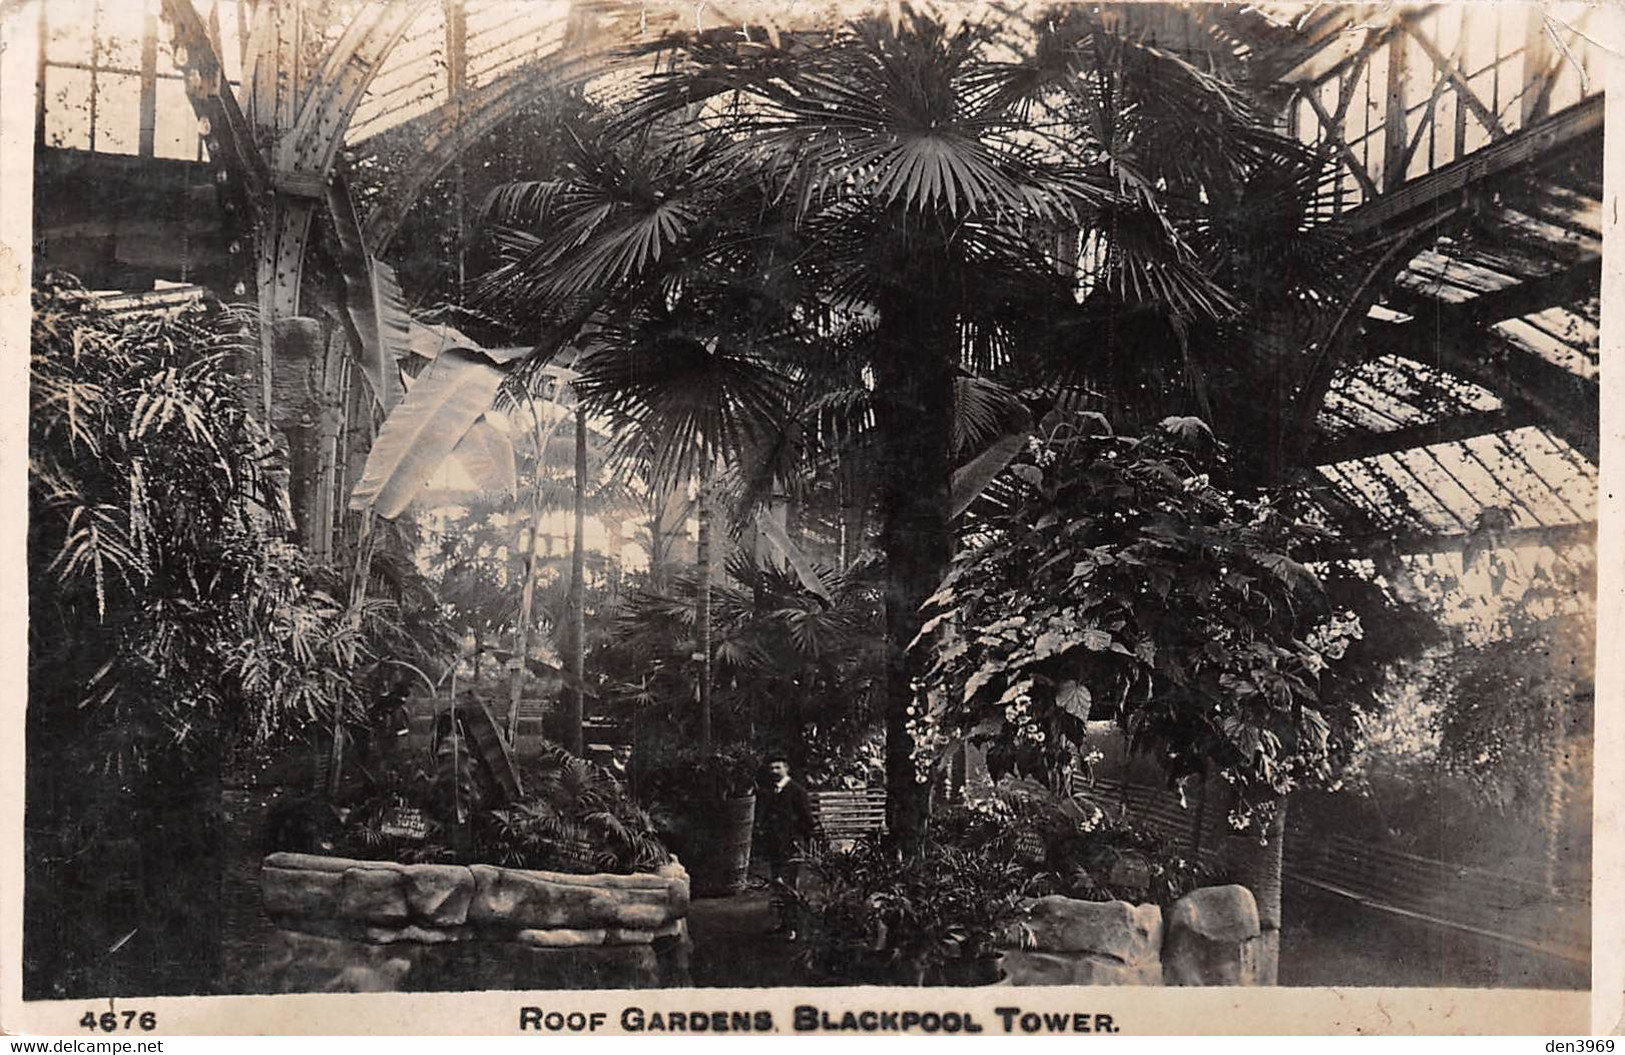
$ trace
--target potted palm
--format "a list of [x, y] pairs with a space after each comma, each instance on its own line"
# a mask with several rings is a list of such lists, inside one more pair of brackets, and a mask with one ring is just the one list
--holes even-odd
[[693, 894], [699, 897], [731, 896], [743, 891], [748, 875], [755, 807], [754, 782], [759, 760], [745, 745], [725, 745], [711, 748], [685, 746], [656, 757], [640, 777], [640, 789], [645, 800], [651, 804], [664, 841], [674, 849], [690, 874]]

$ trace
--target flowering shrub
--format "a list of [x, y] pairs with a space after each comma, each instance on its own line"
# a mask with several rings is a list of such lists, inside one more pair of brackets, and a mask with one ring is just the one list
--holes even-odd
[[926, 606], [927, 619], [914, 646], [928, 653], [919, 689], [930, 705], [921, 722], [927, 741], [964, 738], [987, 747], [992, 771], [1048, 777], [1076, 765], [1088, 720], [1113, 719], [1135, 743], [1156, 751], [1173, 778], [1211, 770], [1237, 789], [1241, 802], [1233, 822], [1245, 828], [1253, 806], [1285, 794], [1300, 783], [1331, 781], [1341, 739], [1353, 731], [1354, 708], [1321, 696], [1321, 676], [1363, 633], [1358, 615], [1330, 609], [1321, 581], [1298, 557], [1325, 534], [1289, 512], [1291, 496], [1236, 494], [1213, 483], [1224, 471], [1222, 453], [1201, 421], [1178, 417], [1139, 439], [1112, 435], [1097, 415], [1056, 421], [1012, 464], [974, 539]]

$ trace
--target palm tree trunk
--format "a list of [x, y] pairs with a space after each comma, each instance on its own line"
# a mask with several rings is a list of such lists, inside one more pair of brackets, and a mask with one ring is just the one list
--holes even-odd
[[551, 433], [545, 435], [532, 398], [530, 405], [537, 448], [536, 487], [531, 509], [529, 543], [525, 572], [515, 633], [514, 655], [516, 664], [510, 681], [510, 702], [506, 722], [509, 745], [516, 743], [520, 709], [529, 652], [529, 639], [536, 582], [539, 572], [539, 545], [541, 530], [541, 518], [545, 502], [543, 481], [546, 464], [546, 449]]
[[[358, 544], [357, 563], [351, 580], [349, 617], [359, 626], [362, 620], [361, 610], [365, 602], [375, 539], [372, 523], [372, 514], [370, 510], [363, 513]], [[343, 698], [334, 700], [328, 790], [330, 798], [336, 798], [341, 788], [345, 741]]]
[[1230, 866], [1238, 881], [1253, 893], [1258, 910], [1261, 930], [1257, 985], [1277, 985], [1282, 914], [1282, 873], [1284, 858], [1284, 841], [1288, 799], [1277, 800], [1261, 843], [1257, 830], [1248, 830], [1231, 837], [1228, 856]]
[[515, 631], [514, 656], [515, 665], [510, 679], [510, 701], [506, 721], [508, 742], [512, 745], [516, 740], [520, 708], [524, 686], [536, 581], [539, 573], [539, 550], [541, 502], [539, 495], [532, 508], [526, 567]]
[[712, 669], [711, 648], [712, 626], [711, 583], [711, 551], [710, 466], [707, 462], [703, 469], [698, 501], [697, 559], [698, 575], [696, 597], [697, 613], [696, 620], [700, 658], [699, 699], [700, 721], [700, 741], [703, 749], [709, 749], [712, 742]]
[[574, 513], [573, 538], [567, 621], [567, 633], [569, 653], [568, 667], [573, 681], [567, 688], [566, 748], [578, 757], [585, 757], [583, 729], [584, 709], [585, 628], [584, 609], [584, 527], [587, 430], [584, 412], [578, 403], [576, 411], [573, 496]]
[[666, 495], [659, 484], [650, 484], [649, 524], [648, 528], [650, 540], [648, 574], [649, 588], [655, 592], [662, 592], [665, 586], [665, 532], [664, 514], [666, 505]]
[[323, 390], [319, 403], [321, 408], [317, 446], [317, 481], [311, 505], [313, 512], [310, 534], [311, 552], [317, 561], [325, 563], [333, 557], [334, 531], [334, 510], [339, 507], [337, 489], [339, 442], [347, 409], [347, 384], [349, 375], [348, 336], [341, 328], [335, 328], [328, 336], [328, 345], [323, 371]]
[[881, 348], [876, 364], [876, 420], [880, 451], [882, 526], [881, 545], [886, 557], [886, 641], [885, 712], [888, 827], [892, 838], [908, 854], [924, 846], [929, 810], [929, 784], [918, 779], [915, 744], [908, 727], [916, 700], [913, 684], [917, 672], [906, 650], [922, 624], [920, 605], [934, 592], [948, 568], [952, 549], [949, 495], [953, 393], [952, 366], [959, 350], [952, 319], [929, 293], [881, 306]]

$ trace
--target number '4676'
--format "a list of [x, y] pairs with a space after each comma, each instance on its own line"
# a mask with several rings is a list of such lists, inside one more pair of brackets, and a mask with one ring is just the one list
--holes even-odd
[[150, 1031], [156, 1028], [156, 1012], [128, 1010], [117, 1012], [111, 1011], [102, 1012], [99, 1016], [94, 1012], [87, 1011], [78, 1024], [87, 1030], [99, 1030], [103, 1032], [129, 1031], [137, 1027], [144, 1031]]

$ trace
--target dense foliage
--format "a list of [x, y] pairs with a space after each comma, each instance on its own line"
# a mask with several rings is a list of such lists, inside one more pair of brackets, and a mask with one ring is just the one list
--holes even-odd
[[[826, 596], [814, 595], [793, 574], [740, 557], [728, 564], [729, 580], [712, 586], [712, 638], [715, 655], [713, 708], [719, 740], [754, 742], [764, 750], [784, 752], [799, 777], [819, 787], [840, 772], [861, 741], [874, 730], [878, 715], [874, 703], [882, 670], [879, 587], [873, 565], [856, 565], [843, 574], [827, 571], [821, 575]], [[618, 612], [613, 633], [594, 660], [609, 679], [604, 689], [608, 702], [635, 709], [643, 741], [690, 741], [694, 736], [697, 679], [695, 582], [693, 576], [678, 576], [665, 591], [646, 589], [631, 592]]]
[[368, 767], [367, 785], [349, 807], [335, 811], [323, 800], [293, 796], [281, 802], [270, 826], [271, 849], [334, 854], [354, 858], [415, 862], [495, 863], [514, 867], [576, 873], [653, 871], [669, 861], [670, 854], [658, 837], [655, 819], [605, 769], [569, 753], [557, 744], [547, 742], [517, 765], [524, 791], [516, 800], [495, 804], [480, 793], [480, 781], [469, 776], [474, 766], [466, 752], [456, 768], [393, 755]]
[[849, 984], [954, 984], [953, 969], [994, 952], [1007, 927], [1018, 918], [1028, 876], [1018, 862], [992, 848], [958, 846], [932, 841], [914, 858], [905, 863], [897, 847], [866, 840], [849, 849], [827, 853], [813, 862], [817, 890], [810, 900], [806, 954], [814, 971]]
[[[329, 728], [336, 707], [352, 723], [363, 724], [376, 656], [409, 653], [414, 636], [433, 628], [435, 606], [414, 593], [422, 584], [410, 571], [384, 563], [375, 597], [356, 608], [342, 573], [314, 564], [289, 541], [283, 458], [244, 402], [245, 378], [232, 372], [237, 354], [254, 341], [250, 320], [204, 303], [163, 311], [110, 315], [70, 279], [51, 276], [36, 291], [33, 313], [29, 484], [28, 831], [34, 871], [28, 889], [31, 981], [60, 994], [107, 988], [105, 972], [119, 969], [119, 991], [205, 991], [220, 977], [197, 948], [218, 949], [205, 932], [218, 922], [210, 875], [218, 876], [221, 764], [231, 747], [287, 745], [312, 721]], [[108, 847], [155, 828], [167, 837], [139, 840], [123, 876], [107, 864]], [[105, 913], [86, 910], [110, 885], [129, 888]]]
[[[543, 359], [584, 333], [651, 354], [603, 359], [604, 394], [623, 395], [675, 361], [729, 382], [736, 395], [700, 439], [689, 424], [672, 429], [664, 458], [765, 451], [764, 466], [806, 442], [871, 429], [885, 571], [885, 708], [890, 824], [906, 843], [922, 837], [926, 802], [911, 775], [908, 712], [917, 675], [905, 652], [953, 550], [950, 497], [956, 390], [965, 373], [985, 382], [1003, 370], [1052, 388], [1053, 368], [1106, 380], [1110, 400], [1152, 390], [1085, 349], [1128, 362], [1130, 344], [1197, 388], [1201, 368], [1181, 356], [1190, 323], [1235, 315], [1221, 265], [1260, 232], [1237, 219], [1265, 215], [1242, 203], [1280, 171], [1295, 204], [1316, 168], [1307, 150], [1270, 130], [1240, 89], [1131, 33], [1106, 13], [1074, 5], [1033, 21], [992, 13], [983, 24], [909, 11], [856, 20], [828, 33], [771, 35], [765, 43], [719, 32], [659, 41], [656, 71], [619, 95], [607, 134], [581, 137], [584, 154], [560, 175], [501, 189], [492, 200], [508, 228], [491, 236], [502, 261], [481, 283], [488, 300], [530, 320]], [[782, 428], [787, 409], [819, 408], [817, 434]], [[1152, 319], [1157, 342], [1121, 341], [1125, 319]], [[1288, 208], [1272, 231], [1297, 231], [1301, 217]], [[1225, 215], [1216, 224], [1196, 202]]]
[[520, 867], [584, 872], [607, 871], [614, 872], [653, 871], [669, 861], [669, 853], [656, 835], [656, 821], [627, 794], [627, 790], [601, 767], [573, 755], [558, 745], [547, 745], [537, 760], [523, 768], [525, 795], [518, 803], [491, 812], [494, 825], [483, 837], [499, 862]]
[[966, 789], [959, 801], [945, 804], [933, 818], [933, 839], [966, 849], [979, 848], [1019, 864], [1027, 878], [1025, 889], [1032, 896], [1055, 894], [1091, 901], [1124, 900], [1136, 903], [1153, 902], [1166, 907], [1192, 889], [1224, 881], [1222, 871], [1182, 855], [1150, 831], [1135, 827], [1127, 817], [1113, 817], [1097, 804], [1054, 792], [1035, 782], [1012, 779], [990, 788]]
[[[355, 638], [302, 581], [305, 565], [297, 550], [276, 543], [273, 527], [282, 511], [269, 442], [239, 401], [224, 358], [241, 339], [234, 324], [199, 307], [161, 315], [108, 316], [72, 280], [51, 276], [35, 291], [30, 396], [29, 559], [28, 854], [34, 865], [27, 890], [29, 979], [45, 996], [104, 989], [118, 966], [196, 937], [184, 918], [164, 911], [164, 891], [186, 877], [163, 870], [150, 876], [132, 862], [147, 856], [139, 845], [113, 848], [151, 825], [174, 826], [173, 854], [182, 860], [205, 854], [213, 840], [205, 785], [217, 771], [219, 744], [235, 730], [264, 735], [314, 703], [347, 673], [332, 651], [353, 649]], [[132, 871], [115, 896], [105, 874], [122, 862]], [[129, 983], [142, 988], [176, 984], [172, 979], [140, 978]], [[115, 959], [121, 936], [140, 939]], [[179, 984], [207, 985], [207, 973]], [[286, 647], [296, 628], [301, 651]]]
[[1084, 750], [1087, 720], [1115, 720], [1134, 743], [1156, 751], [1173, 779], [1213, 772], [1234, 786], [1242, 798], [1235, 822], [1243, 824], [1248, 803], [1274, 799], [1302, 784], [1329, 780], [1341, 741], [1353, 734], [1354, 709], [1348, 700], [1322, 691], [1323, 675], [1362, 633], [1358, 615], [1330, 609], [1320, 580], [1298, 557], [1321, 534], [1271, 495], [1241, 496], [1213, 482], [1224, 462], [1211, 433], [1196, 419], [1170, 419], [1142, 438], [1115, 436], [1099, 416], [1054, 417], [1009, 471], [1001, 504], [989, 503], [978, 544], [964, 551], [930, 605], [919, 643], [931, 660], [921, 684], [933, 702], [918, 726], [987, 746], [990, 768], [1049, 778], [1069, 770]]
[[1449, 703], [1437, 712], [1440, 754], [1449, 766], [1469, 776], [1501, 804], [1543, 807], [1552, 780], [1562, 778], [1552, 767], [1563, 752], [1578, 749], [1590, 734], [1594, 701], [1596, 628], [1595, 567], [1592, 561], [1559, 554], [1550, 562], [1531, 561], [1531, 554], [1505, 551], [1484, 556], [1490, 575], [1505, 579], [1508, 561], [1526, 564], [1516, 596], [1497, 588], [1483, 595], [1483, 609], [1475, 620], [1453, 634], [1452, 649], [1435, 663], [1428, 687]]

